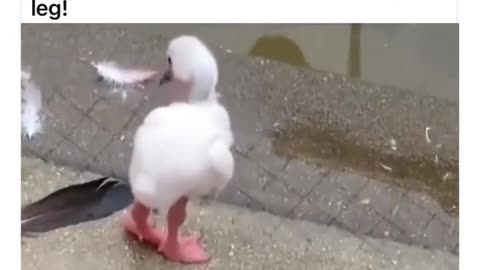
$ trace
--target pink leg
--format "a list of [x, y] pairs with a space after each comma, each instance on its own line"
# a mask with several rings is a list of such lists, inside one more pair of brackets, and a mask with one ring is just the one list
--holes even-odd
[[123, 222], [126, 230], [131, 233], [137, 236], [139, 240], [151, 243], [156, 245], [159, 247], [163, 245], [165, 238], [164, 234], [159, 230], [154, 228], [153, 221], [150, 215], [150, 209], [146, 207], [142, 204], [136, 201], [134, 201], [131, 211], [125, 215]]
[[168, 231], [166, 240], [159, 251], [168, 259], [184, 263], [202, 263], [207, 262], [211, 259], [209, 256], [201, 246], [199, 242], [199, 236], [195, 235], [184, 237], [179, 237], [179, 230], [181, 225], [185, 222], [186, 216], [186, 208], [188, 201], [187, 197], [182, 197], [169, 209], [168, 216]]

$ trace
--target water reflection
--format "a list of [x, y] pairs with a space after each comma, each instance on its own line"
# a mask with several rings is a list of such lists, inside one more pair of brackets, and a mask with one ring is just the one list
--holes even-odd
[[[305, 58], [305, 56], [300, 47], [295, 41], [285, 36], [279, 35], [268, 35], [258, 38], [249, 53], [250, 56], [258, 56], [286, 63], [297, 66], [308, 67], [310, 66]], [[354, 78], [361, 78], [361, 24], [352, 24], [350, 29], [348, 59], [347, 67], [348, 69], [347, 74]]]
[[267, 58], [276, 60], [297, 66], [309, 66], [301, 49], [293, 40], [289, 38], [284, 36], [277, 35], [275, 36], [265, 36], [261, 37], [257, 40], [252, 48], [249, 53], [252, 56], [261, 56]]
[[361, 24], [352, 24], [350, 32], [350, 42], [348, 62], [348, 75], [357, 78], [361, 78], [361, 52], [360, 48], [361, 42]]

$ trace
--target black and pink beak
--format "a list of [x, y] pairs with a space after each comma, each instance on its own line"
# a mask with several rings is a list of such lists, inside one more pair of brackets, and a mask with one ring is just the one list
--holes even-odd
[[170, 82], [173, 78], [173, 73], [171, 68], [170, 65], [163, 75], [160, 80], [159, 85], [161, 86], [165, 84], [166, 83]]

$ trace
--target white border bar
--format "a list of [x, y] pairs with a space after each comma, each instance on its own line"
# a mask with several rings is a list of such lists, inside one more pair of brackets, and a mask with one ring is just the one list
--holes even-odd
[[20, 229], [21, 227], [20, 222], [21, 196], [20, 192], [21, 182], [20, 151], [21, 142], [20, 131], [21, 119], [20, 121], [21, 105], [20, 74], [20, 52], [21, 48], [20, 43], [20, 6], [18, 2], [14, 1], [4, 1], [2, 4], [2, 14], [0, 17], [0, 31], [3, 35], [2, 42], [0, 73], [2, 77], [2, 88], [3, 90], [0, 109], [0, 121], [2, 128], [0, 133], [1, 165], [1, 179], [2, 187], [0, 190], [0, 213], [1, 217], [0, 236], [1, 241], [0, 248], [0, 254], [2, 269], [20, 269]]
[[479, 103], [480, 97], [478, 77], [479, 50], [480, 45], [478, 37], [478, 11], [480, 5], [478, 1], [468, 1], [464, 0], [459, 4], [460, 28], [460, 68], [459, 72], [460, 90], [459, 96], [460, 120], [460, 196], [460, 269], [478, 269], [478, 244], [480, 240], [479, 234], [480, 222], [479, 214], [480, 199], [479, 195], [480, 187], [479, 164], [480, 145], [478, 142], [480, 135], [479, 121], [480, 109]]
[[94, 23], [193, 23], [319, 23], [350, 23], [354, 22], [371, 23], [457, 23], [457, 0], [302, 0], [278, 1], [270, 0], [241, 0], [237, 1], [217, 0], [67, 0], [67, 16], [54, 21], [47, 16], [32, 16], [32, 2], [49, 4], [54, 3], [61, 3], [65, 0], [21, 0], [21, 18], [23, 23]]

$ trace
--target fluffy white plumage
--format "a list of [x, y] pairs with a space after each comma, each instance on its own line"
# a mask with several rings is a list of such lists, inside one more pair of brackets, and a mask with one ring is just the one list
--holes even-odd
[[[171, 42], [167, 54], [171, 59], [172, 63], [171, 67], [174, 79], [191, 80], [192, 89], [190, 95], [190, 103], [174, 103], [165, 107], [160, 107], [150, 112], [136, 132], [133, 151], [129, 171], [129, 178], [133, 193], [136, 199], [148, 207], [154, 209], [159, 209], [161, 214], [165, 214], [167, 209], [182, 196], [199, 197], [219, 192], [226, 186], [233, 176], [234, 160], [230, 149], [233, 143], [233, 138], [228, 111], [217, 101], [215, 89], [218, 73], [216, 64], [212, 65], [213, 56], [204, 45], [195, 38], [189, 37], [179, 37]], [[183, 58], [176, 64], [176, 55], [190, 55], [190, 58]], [[206, 64], [198, 63], [205, 60]], [[175, 56], [169, 53], [175, 51]], [[198, 99], [202, 95], [204, 100]], [[179, 43], [183, 46], [176, 47]], [[192, 100], [192, 95], [197, 98]], [[204, 69], [198, 72], [198, 68]]]
[[204, 43], [196, 37], [186, 35], [175, 38], [171, 41], [167, 49], [167, 55], [172, 61], [170, 67], [172, 70], [176, 79], [182, 81], [191, 83], [191, 89], [190, 96], [188, 101], [193, 102], [202, 101], [208, 98], [215, 98], [217, 94], [215, 88], [218, 81], [218, 68], [216, 60], [212, 53]]
[[41, 90], [30, 79], [30, 73], [22, 71], [21, 85], [22, 91], [22, 113], [21, 117], [22, 121], [22, 130], [25, 135], [30, 139], [37, 133], [41, 131], [42, 127], [42, 121], [40, 113], [42, 106], [42, 99]]
[[209, 102], [204, 104], [197, 104], [175, 103], [167, 107], [156, 109], [150, 113], [136, 133], [129, 176], [134, 195], [140, 202], [154, 209], [166, 210], [179, 198], [184, 195], [189, 197], [202, 196], [221, 191], [233, 176], [233, 157], [230, 151], [233, 140], [227, 113], [222, 106], [215, 102]]

